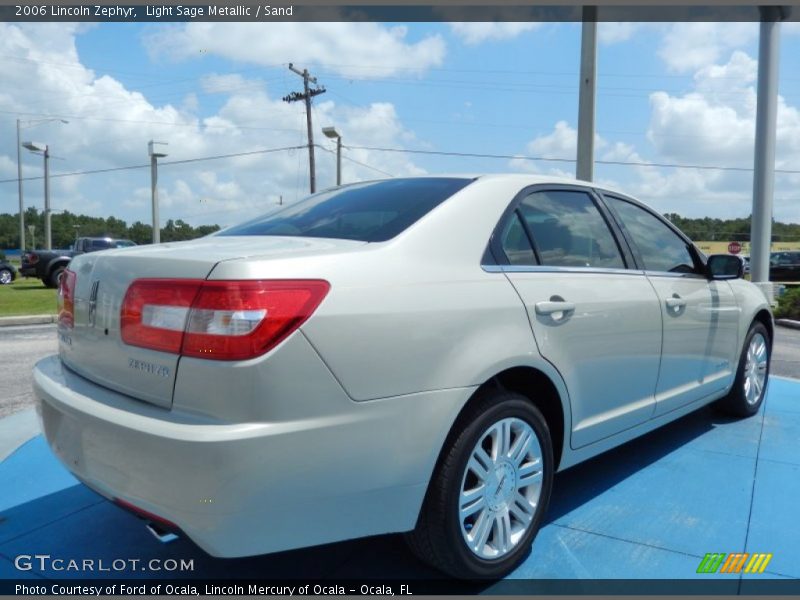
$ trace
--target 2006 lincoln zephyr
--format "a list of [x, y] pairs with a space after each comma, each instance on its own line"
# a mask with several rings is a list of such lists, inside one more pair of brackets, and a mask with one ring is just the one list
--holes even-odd
[[774, 324], [767, 301], [757, 288], [742, 278], [742, 260], [728, 255], [703, 256], [681, 232], [646, 206], [618, 192], [583, 183], [516, 175], [475, 177], [423, 177], [358, 183], [322, 192], [272, 214], [195, 241], [86, 254], [74, 258], [60, 285], [59, 354], [37, 364], [34, 383], [46, 439], [64, 464], [87, 485], [166, 531], [180, 530], [213, 556], [228, 557], [259, 554], [390, 532], [408, 532], [409, 546], [424, 560], [456, 577], [496, 577], [507, 573], [524, 558], [545, 515], [554, 474], [710, 403], [738, 417], [753, 415], [765, 397]]

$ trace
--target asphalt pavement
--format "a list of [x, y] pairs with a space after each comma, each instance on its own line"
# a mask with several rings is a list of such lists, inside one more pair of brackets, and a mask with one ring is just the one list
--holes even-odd
[[28, 408], [33, 405], [32, 378], [32, 370], [35, 363], [40, 359], [57, 351], [56, 329], [55, 325], [34, 325], [30, 326], [13, 326], [0, 328], [0, 419], [18, 411]]

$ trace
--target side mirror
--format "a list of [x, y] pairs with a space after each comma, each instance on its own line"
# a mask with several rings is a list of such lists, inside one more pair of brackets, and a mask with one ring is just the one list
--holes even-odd
[[709, 256], [706, 265], [706, 271], [709, 279], [720, 280], [735, 279], [742, 278], [744, 274], [744, 261], [739, 256], [726, 254], [716, 254]]

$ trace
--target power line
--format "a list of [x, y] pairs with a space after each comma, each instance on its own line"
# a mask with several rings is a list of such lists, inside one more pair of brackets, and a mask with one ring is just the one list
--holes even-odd
[[[160, 166], [185, 164], [210, 160], [215, 160], [261, 154], [265, 154], [283, 151], [299, 150], [305, 148], [306, 144], [305, 145], [292, 146], [243, 152], [185, 159], [160, 162]], [[94, 174], [146, 168], [150, 167], [149, 163], [145, 164], [124, 166], [64, 173], [51, 174], [50, 178], [56, 178]], [[23, 181], [41, 180], [44, 176], [34, 176], [32, 177], [22, 177]], [[18, 182], [17, 178], [0, 180], [0, 184], [3, 183]]]
[[[156, 121], [102, 117], [94, 117], [68, 114], [54, 115], [47, 113], [24, 112], [0, 110], [0, 114], [8, 114], [28, 116], [36, 116], [79, 120], [109, 122], [136, 123], [181, 127], [195, 127], [199, 129], [231, 129], [231, 127], [226, 125], [211, 125], [192, 123], [181, 123], [161, 121]], [[299, 131], [296, 129], [279, 128], [267, 127], [251, 127], [235, 125], [234, 127], [238, 129], [274, 131], [293, 132]]]
[[[364, 146], [349, 146], [350, 149], [356, 149], [387, 152], [474, 158], [515, 159], [532, 161], [575, 163], [577, 159], [567, 158], [539, 157], [519, 155], [490, 154], [444, 151], [376, 147]], [[713, 170], [743, 172], [752, 172], [754, 168], [744, 167], [716, 166], [708, 165], [694, 165], [650, 162], [617, 161], [605, 160], [596, 160], [595, 163], [609, 165], [647, 167], [674, 168], [680, 168], [704, 170]], [[775, 173], [790, 174], [800, 174], [800, 170], [775, 169]]]
[[[395, 177], [395, 175], [363, 162], [349, 157], [343, 154], [342, 153], [342, 158], [349, 161], [377, 172], [386, 175], [390, 177]], [[320, 149], [331, 154], [337, 154], [332, 150], [320, 145], [315, 145]], [[349, 147], [342, 145], [342, 149], [349, 149]]]

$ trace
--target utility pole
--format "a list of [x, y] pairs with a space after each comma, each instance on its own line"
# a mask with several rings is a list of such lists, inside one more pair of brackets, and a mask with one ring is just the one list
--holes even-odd
[[304, 86], [304, 93], [292, 92], [283, 98], [284, 102], [291, 103], [301, 100], [305, 101], [307, 121], [309, 160], [310, 184], [310, 192], [314, 193], [316, 190], [314, 150], [311, 108], [311, 98], [326, 91], [324, 87], [318, 87], [310, 90], [309, 83], [317, 84], [317, 79], [311, 76], [307, 69], [300, 70], [294, 67], [293, 63], [289, 63], [289, 69], [303, 78]]
[[154, 149], [154, 144], [164, 145], [168, 144], [163, 142], [157, 142], [152, 140], [148, 142], [148, 151], [151, 161], [151, 189], [152, 211], [152, 243], [156, 244], [160, 243], [160, 227], [159, 208], [158, 191], [157, 184], [158, 180], [157, 159], [161, 157], [166, 157], [167, 153], [159, 152]]
[[751, 279], [754, 284], [760, 287], [769, 301], [773, 302], [773, 290], [769, 277], [773, 205], [777, 110], [779, 75], [778, 65], [780, 49], [780, 22], [789, 16], [787, 7], [767, 6], [760, 6], [761, 20], [760, 26], [754, 164], [753, 193], [753, 206], [751, 228]]
[[596, 39], [597, 23], [597, 7], [584, 7], [583, 12], [579, 96], [579, 112], [578, 121], [576, 178], [581, 180], [592, 181], [594, 168], [595, 105], [596, 83], [597, 45]]

